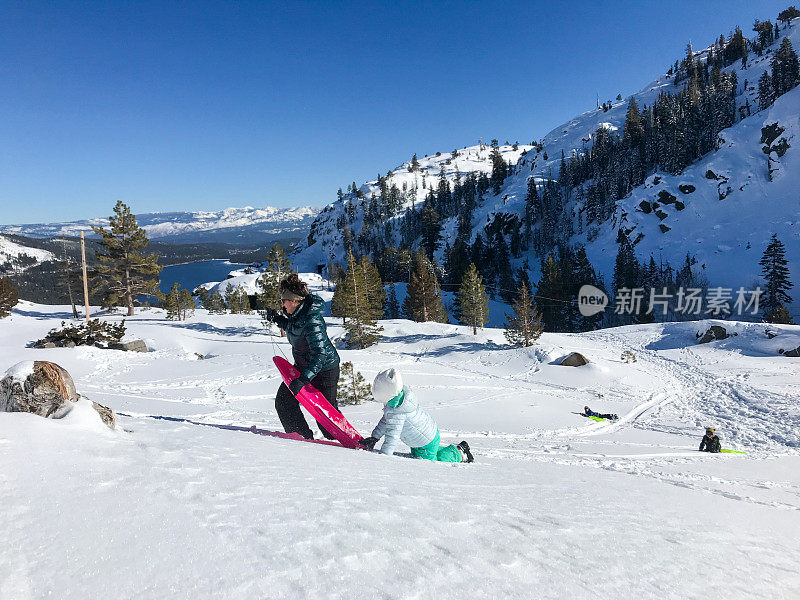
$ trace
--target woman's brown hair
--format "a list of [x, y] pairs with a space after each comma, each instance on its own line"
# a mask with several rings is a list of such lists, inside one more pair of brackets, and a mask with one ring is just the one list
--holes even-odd
[[299, 279], [298, 273], [292, 273], [280, 282], [280, 290], [286, 290], [298, 296], [306, 297], [311, 294], [306, 283]]

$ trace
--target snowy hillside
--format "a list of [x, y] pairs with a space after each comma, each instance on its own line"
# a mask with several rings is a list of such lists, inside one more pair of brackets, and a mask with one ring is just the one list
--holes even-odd
[[[367, 350], [339, 352], [370, 380], [380, 369], [396, 366], [437, 421], [444, 441], [468, 440], [476, 456], [475, 464], [445, 465], [284, 439], [273, 403], [279, 380], [270, 357], [291, 354], [284, 338], [268, 334], [257, 315], [209, 315], [200, 309], [186, 322], [166, 321], [162, 310], [148, 310], [126, 319], [129, 338], [144, 338], [151, 352], [143, 354], [85, 348], [38, 350], [26, 346], [69, 317], [69, 308], [22, 303], [0, 325], [0, 373], [21, 360], [53, 360], [72, 373], [80, 394], [116, 409], [120, 428], [113, 433], [78, 409], [58, 422], [20, 413], [0, 414], [0, 598], [111, 598], [132, 599], [247, 597], [506, 598], [793, 598], [800, 595], [798, 530], [800, 526], [800, 360], [778, 356], [777, 350], [800, 346], [799, 326], [775, 326], [770, 340], [763, 325], [725, 322], [738, 336], [698, 346], [694, 336], [701, 323], [651, 324], [576, 334], [544, 334], [536, 347], [517, 350], [506, 345], [502, 332], [404, 320], [384, 321], [385, 340]], [[360, 432], [367, 435], [382, 413], [379, 404], [344, 407], [344, 413]], [[696, 451], [704, 426], [716, 426], [724, 446], [748, 453], [711, 455]], [[577, 414], [584, 406], [621, 415], [617, 423], [589, 421]], [[582, 368], [557, 366], [559, 358], [577, 349], [592, 361]], [[339, 319], [327, 320], [334, 341], [344, 335]], [[634, 352], [637, 362], [621, 362], [622, 350]]]
[[[418, 159], [419, 167], [414, 169], [411, 161], [405, 162], [387, 173], [386, 184], [404, 191], [406, 198], [401, 208], [405, 210], [422, 203], [430, 190], [435, 190], [441, 173], [450, 184], [467, 173], [490, 175], [492, 170], [491, 147], [484, 143]], [[331, 257], [339, 261], [344, 255], [342, 220], [350, 205], [363, 204], [357, 212], [362, 213], [370, 198], [380, 194], [380, 183], [376, 180], [363, 184], [354, 192], [348, 194], [344, 201], [328, 205], [317, 217], [311, 227], [310, 243], [307, 248], [301, 248], [292, 260], [301, 269], [310, 270], [319, 265], [327, 265]], [[503, 160], [513, 167], [520, 163], [521, 159], [533, 150], [533, 146], [520, 144], [506, 145], [497, 146]], [[363, 224], [363, 214], [357, 214], [353, 229], [357, 232]], [[499, 200], [501, 207], [506, 201]], [[403, 217], [397, 217], [394, 224]]]
[[[620, 231], [634, 244], [638, 259], [645, 262], [650, 256], [679, 266], [688, 252], [693, 255], [712, 285], [752, 287], [761, 276], [758, 261], [772, 234], [776, 234], [788, 249], [789, 268], [795, 277], [800, 273], [800, 219], [800, 135], [800, 86], [784, 94], [769, 108], [758, 112], [757, 81], [769, 69], [775, 52], [786, 37], [796, 51], [800, 50], [800, 18], [781, 28], [780, 37], [759, 56], [751, 52], [745, 67], [739, 59], [721, 71], [738, 77], [735, 96], [737, 123], [719, 133], [717, 147], [677, 175], [653, 172], [644, 183], [618, 202], [609, 219], [586, 226], [585, 203], [576, 189], [564, 208], [566, 216], [562, 230], [571, 244], [585, 245], [593, 266], [610, 282]], [[597, 129], [622, 134], [631, 97], [640, 108], [653, 105], [660, 93], [677, 94], [687, 83], [675, 84], [675, 74], [663, 74], [632, 96], [608, 104], [608, 110], [592, 109], [557, 127], [541, 139], [541, 147], [522, 146], [516, 155], [503, 146], [504, 158], [514, 166], [497, 196], [489, 190], [473, 213], [473, 240], [497, 215], [523, 217], [529, 177], [541, 184], [547, 177], [558, 177], [562, 153], [567, 159], [591, 150]], [[358, 201], [351, 195], [325, 209], [312, 226], [314, 244], [296, 254], [295, 261], [308, 270], [342, 255], [342, 218], [349, 203]], [[776, 123], [789, 147], [783, 154], [764, 152], [763, 129]], [[417, 185], [417, 202], [421, 202], [427, 193], [408, 173], [409, 162], [392, 171], [391, 181], [399, 187]], [[528, 261], [534, 282], [538, 277], [539, 255], [533, 249], [511, 260], [515, 269]], [[444, 223], [442, 246], [437, 256], [442, 264], [445, 243], [453, 244], [456, 231], [455, 216]], [[450, 158], [449, 152], [427, 164], [428, 188], [435, 187], [439, 166]], [[390, 242], [399, 246], [402, 212], [391, 220]], [[481, 164], [457, 162], [461, 177], [473, 167], [485, 172], [490, 165], [486, 160]], [[447, 178], [452, 185], [456, 179], [456, 164], [448, 164]], [[377, 190], [373, 181], [360, 188], [366, 198]], [[695, 60], [705, 61], [711, 48], [695, 53]], [[800, 295], [795, 294], [794, 313], [800, 313]], [[361, 224], [357, 218], [352, 230], [357, 240]], [[472, 156], [474, 147], [460, 151]], [[535, 136], [521, 132], [525, 140]]]
[[3, 236], [0, 236], [0, 265], [7, 263], [16, 271], [23, 270], [33, 264], [53, 260], [55, 260], [55, 256], [49, 251], [29, 247], [18, 244]]
[[[178, 212], [137, 214], [137, 224], [146, 229], [149, 239], [175, 243], [215, 242], [253, 245], [266, 243], [282, 238], [302, 238], [319, 210], [313, 207], [281, 208], [266, 207], [262, 208], [245, 207], [241, 208], [229, 208], [215, 212]], [[89, 220], [64, 223], [17, 225], [0, 225], [0, 232], [12, 233], [34, 237], [79, 236], [81, 231], [91, 233], [90, 225], [108, 227], [108, 218], [97, 218]]]

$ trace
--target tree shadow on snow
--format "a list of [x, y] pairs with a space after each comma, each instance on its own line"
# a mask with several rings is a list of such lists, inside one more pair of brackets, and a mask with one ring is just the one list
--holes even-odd
[[[60, 319], [68, 322], [74, 320], [72, 312], [44, 312], [33, 310], [27, 310], [14, 308], [12, 314], [17, 314], [21, 316], [29, 317], [41, 320], [47, 320]], [[80, 317], [79, 320], [83, 321], [85, 319]]]
[[[220, 327], [206, 323], [195, 323], [173, 322], [169, 324], [173, 327], [227, 337], [251, 337], [260, 334], [267, 334], [263, 328], [244, 328], [240, 326]], [[159, 325], [163, 325], [163, 322], [159, 322]]]
[[651, 350], [670, 350], [683, 348], [697, 345], [697, 340], [693, 333], [686, 331], [674, 331], [662, 335], [662, 337], [646, 345], [644, 349]]

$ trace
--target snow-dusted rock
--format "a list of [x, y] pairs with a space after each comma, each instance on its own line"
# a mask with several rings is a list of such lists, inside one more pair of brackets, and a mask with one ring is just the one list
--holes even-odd
[[725, 328], [721, 326], [717, 325], [713, 325], [701, 336], [698, 335], [699, 338], [698, 343], [701, 344], [707, 343], [716, 340], [723, 340], [727, 338], [728, 334]]
[[96, 402], [92, 401], [92, 405], [94, 409], [98, 414], [103, 423], [111, 429], [115, 429], [116, 421], [115, 415], [112, 409]]
[[47, 361], [24, 361], [10, 368], [0, 382], [0, 410], [7, 412], [29, 412], [45, 417], [59, 418], [69, 412], [71, 405], [79, 398], [73, 381], [68, 372], [57, 364]]
[[562, 366], [574, 366], [572, 367], [582, 366], [588, 364], [589, 362], [581, 353], [573, 352], [566, 356], [559, 364]]
[[123, 350], [129, 351], [142, 352], [149, 352], [146, 344], [142, 339], [138, 339], [127, 342], [123, 342], [121, 345]]
[[[65, 369], [55, 363], [47, 361], [22, 361], [8, 370], [0, 382], [0, 412], [26, 412], [49, 418], [62, 418], [70, 413], [81, 397], [77, 392], [73, 379]], [[91, 404], [102, 422], [113, 430], [116, 422], [113, 410], [95, 402]]]

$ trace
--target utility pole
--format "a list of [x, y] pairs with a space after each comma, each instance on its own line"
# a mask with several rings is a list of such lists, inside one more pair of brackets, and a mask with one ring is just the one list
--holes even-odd
[[87, 277], [87, 272], [86, 259], [85, 248], [84, 233], [85, 232], [81, 231], [81, 241], [82, 263], [83, 276], [84, 292], [86, 312], [86, 316], [87, 324], [90, 322], [89, 305], [88, 282]]

